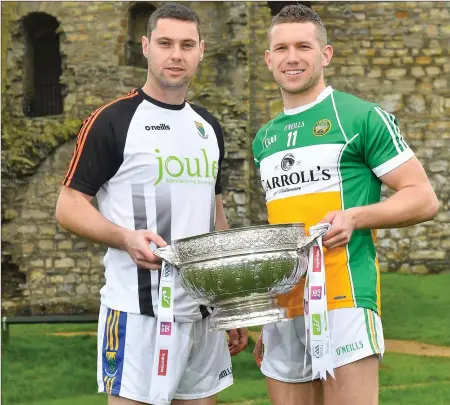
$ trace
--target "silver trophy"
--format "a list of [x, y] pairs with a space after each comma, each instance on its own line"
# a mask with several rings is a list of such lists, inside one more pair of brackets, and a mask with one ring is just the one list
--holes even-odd
[[210, 330], [225, 330], [266, 324], [290, 319], [286, 309], [277, 304], [276, 298], [289, 292], [306, 275], [308, 264], [308, 250], [313, 241], [327, 231], [320, 231], [309, 236], [305, 235], [304, 224], [296, 223], [247, 227], [209, 233], [176, 240], [171, 245], [156, 249], [153, 253], [177, 269], [182, 286], [191, 297], [203, 305], [215, 307], [210, 319]]

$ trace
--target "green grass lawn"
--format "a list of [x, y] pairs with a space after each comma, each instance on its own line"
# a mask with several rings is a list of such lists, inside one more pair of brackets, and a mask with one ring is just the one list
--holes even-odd
[[[11, 327], [9, 343], [2, 348], [2, 405], [107, 405], [105, 396], [96, 394], [96, 336], [79, 336], [67, 337], [50, 335], [57, 331], [83, 331], [96, 330], [96, 325], [17, 325]], [[450, 283], [450, 275], [422, 276], [383, 274], [382, 278], [384, 331], [387, 338], [404, 339], [450, 346], [450, 333], [448, 287]], [[387, 353], [380, 369], [380, 405], [426, 405], [432, 401], [433, 405], [450, 405], [450, 358], [437, 358]], [[247, 349], [233, 360], [235, 384], [219, 396], [220, 403], [228, 403], [250, 401], [252, 405], [269, 405], [263, 377], [254, 363], [251, 353], [253, 346], [252, 342]]]
[[450, 274], [432, 275], [423, 276], [419, 275], [387, 274], [382, 274], [381, 280], [382, 302], [382, 319], [385, 338], [392, 339], [414, 340], [433, 344], [450, 346], [450, 289]]

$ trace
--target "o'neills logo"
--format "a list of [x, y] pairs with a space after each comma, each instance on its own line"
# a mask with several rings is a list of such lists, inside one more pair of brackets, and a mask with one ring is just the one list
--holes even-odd
[[363, 348], [364, 346], [362, 341], [358, 341], [360, 342], [354, 342], [337, 348], [336, 350], [336, 354], [338, 355], [347, 354], [352, 352], [357, 351]]
[[319, 246], [314, 246], [312, 247], [313, 251], [313, 272], [321, 272], [321, 259], [320, 250]]
[[[331, 179], [330, 169], [322, 169], [319, 165], [315, 169], [298, 171], [293, 171], [289, 174], [282, 174], [266, 179], [262, 179], [261, 182], [263, 187], [266, 192], [273, 189], [289, 186], [300, 185], [321, 181], [326, 181]], [[285, 171], [289, 171], [295, 165], [295, 159], [290, 157], [294, 155], [289, 154], [284, 157], [281, 163], [281, 168]]]
[[221, 379], [226, 377], [227, 376], [232, 374], [232, 367], [228, 367], [230, 368], [227, 368], [221, 371], [219, 375], [219, 380], [221, 380]]
[[162, 123], [163, 124], [149, 126], [145, 126], [145, 128], [147, 131], [154, 130], [170, 130], [170, 126], [166, 124]]
[[166, 376], [167, 371], [168, 351], [169, 350], [160, 350], [159, 354], [158, 373], [159, 376]]

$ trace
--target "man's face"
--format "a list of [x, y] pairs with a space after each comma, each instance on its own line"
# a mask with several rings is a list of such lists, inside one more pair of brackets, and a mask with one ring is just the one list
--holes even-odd
[[149, 74], [153, 76], [163, 87], [176, 88], [187, 86], [195, 74], [199, 63], [203, 59], [204, 44], [202, 40], [199, 44], [199, 34], [195, 23], [188, 21], [182, 21], [174, 19], [158, 19], [155, 30], [152, 31], [150, 39], [144, 36], [142, 39], [143, 53], [147, 57]]
[[329, 64], [332, 56], [332, 48], [328, 45], [323, 47], [318, 40], [315, 24], [309, 22], [303, 23], [284, 23], [273, 26], [270, 36], [270, 50], [266, 51], [266, 61], [269, 68], [272, 72], [275, 80], [285, 92], [297, 94], [303, 92], [316, 85], [323, 78], [323, 68]]

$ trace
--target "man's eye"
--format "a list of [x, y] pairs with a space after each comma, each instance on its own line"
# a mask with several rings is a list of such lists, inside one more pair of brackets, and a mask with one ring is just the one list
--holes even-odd
[[184, 47], [190, 49], [194, 47], [194, 44], [190, 43], [186, 43], [185, 45], [184, 43]]

